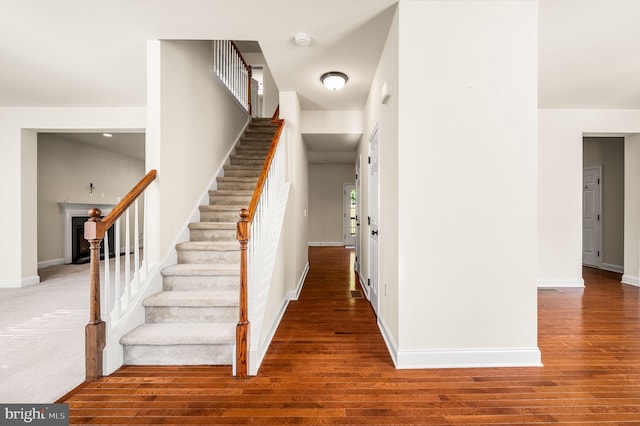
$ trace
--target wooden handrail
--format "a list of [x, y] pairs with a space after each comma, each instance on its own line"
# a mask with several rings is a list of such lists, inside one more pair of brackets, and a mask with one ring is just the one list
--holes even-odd
[[87, 381], [96, 380], [103, 375], [102, 362], [102, 353], [106, 343], [106, 324], [101, 320], [100, 304], [100, 247], [106, 233], [113, 224], [133, 203], [155, 179], [157, 174], [156, 170], [151, 170], [116, 206], [102, 221], [100, 209], [94, 208], [89, 211], [90, 218], [84, 225], [84, 238], [89, 241], [90, 249], [90, 319], [85, 329], [85, 352], [86, 358], [85, 373]]
[[274, 122], [279, 125], [273, 137], [271, 146], [266, 157], [264, 164], [251, 200], [248, 209], [248, 223], [252, 222], [265, 183], [274, 157], [284, 125], [284, 120], [279, 119]]
[[260, 176], [248, 208], [241, 210], [240, 219], [237, 224], [237, 231], [236, 235], [240, 245], [240, 283], [239, 306], [239, 320], [236, 329], [236, 376], [239, 378], [246, 378], [248, 374], [248, 360], [249, 346], [250, 324], [248, 316], [248, 273], [247, 254], [248, 242], [250, 238], [250, 226], [252, 221], [264, 187], [280, 138], [284, 125], [284, 120], [275, 118], [279, 112], [279, 106], [273, 116], [272, 123], [277, 123], [278, 127], [274, 136], [268, 153], [262, 168]]
[[231, 45], [242, 62], [248, 74], [248, 82], [247, 80], [248, 88], [247, 92], [248, 100], [247, 98], [248, 108], [248, 112], [251, 117], [252, 113], [251, 90], [252, 71], [252, 67], [246, 62], [237, 45], [234, 41], [231, 41]]

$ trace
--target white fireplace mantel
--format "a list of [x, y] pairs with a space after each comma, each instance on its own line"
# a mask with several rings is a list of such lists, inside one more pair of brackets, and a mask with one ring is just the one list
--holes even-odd
[[103, 216], [108, 215], [115, 206], [112, 204], [95, 204], [79, 203], [59, 202], [58, 205], [63, 211], [63, 247], [64, 263], [69, 265], [72, 261], [72, 218], [89, 216], [89, 210], [96, 208], [100, 209]]

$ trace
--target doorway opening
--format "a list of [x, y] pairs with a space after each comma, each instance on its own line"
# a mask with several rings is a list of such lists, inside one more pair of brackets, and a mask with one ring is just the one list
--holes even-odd
[[348, 248], [354, 248], [356, 243], [356, 231], [357, 227], [356, 223], [357, 201], [357, 196], [356, 187], [354, 183], [343, 184], [343, 208], [344, 212], [343, 215], [343, 237], [344, 245]]
[[620, 273], [624, 272], [624, 267], [625, 175], [625, 137], [600, 137], [590, 136], [583, 138], [583, 182], [582, 189], [583, 193], [582, 214], [583, 221], [582, 238], [582, 265]]

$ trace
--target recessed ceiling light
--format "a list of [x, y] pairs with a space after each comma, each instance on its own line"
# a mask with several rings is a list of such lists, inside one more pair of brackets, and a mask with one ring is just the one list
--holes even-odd
[[342, 72], [332, 71], [333, 72], [328, 72], [322, 75], [320, 79], [323, 85], [328, 89], [332, 91], [336, 91], [342, 89], [345, 85], [348, 80], [348, 76]]
[[103, 136], [109, 138], [111, 138], [113, 135], [109, 133], [102, 133]]

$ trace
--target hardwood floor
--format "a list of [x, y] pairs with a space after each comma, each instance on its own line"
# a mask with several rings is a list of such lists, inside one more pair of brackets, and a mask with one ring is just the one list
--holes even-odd
[[483, 424], [640, 424], [640, 317], [639, 288], [620, 284], [620, 275], [584, 268], [585, 289], [539, 290], [539, 346], [542, 350], [544, 367], [420, 370], [396, 370], [380, 335], [372, 309], [365, 298], [354, 298], [350, 291], [358, 289], [350, 265], [352, 252], [341, 248], [315, 248], [310, 249], [310, 270], [299, 300], [290, 304], [258, 376], [243, 380], [232, 379], [230, 367], [124, 367], [113, 375], [88, 384], [69, 397], [71, 424], [413, 424]]

